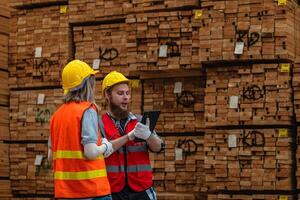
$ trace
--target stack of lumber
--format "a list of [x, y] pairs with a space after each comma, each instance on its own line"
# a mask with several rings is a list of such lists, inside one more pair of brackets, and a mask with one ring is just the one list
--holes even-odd
[[195, 193], [200, 193], [203, 189], [205, 185], [204, 165], [203, 136], [178, 136], [174, 137], [164, 137], [166, 148], [164, 152], [158, 153], [150, 153], [151, 163], [154, 173], [154, 186], [156, 190], [160, 193], [168, 192], [181, 193], [186, 195], [191, 196]]
[[[107, 24], [91, 26], [82, 26], [74, 27], [74, 42], [76, 51], [75, 54], [76, 59], [84, 60], [89, 64], [95, 68], [100, 67], [100, 76], [106, 74], [113, 70], [117, 70], [125, 75], [128, 75], [131, 69], [128, 69], [127, 60], [127, 50], [126, 46], [127, 42], [126, 23], [117, 23], [115, 24]], [[97, 65], [93, 65], [95, 59], [99, 59], [100, 61]]]
[[193, 11], [174, 11], [170, 12], [164, 11], [166, 12], [158, 12], [127, 15], [126, 21], [128, 33], [127, 42], [127, 58], [129, 66], [138, 70], [165, 70], [184, 69], [199, 68], [200, 65], [199, 60], [199, 28], [193, 26], [193, 21], [194, 15]]
[[292, 130], [279, 128], [275, 129], [268, 129], [207, 129], [204, 138], [204, 151], [205, 153], [204, 164], [206, 179], [206, 185], [208, 189], [212, 191], [221, 190], [230, 190], [234, 191], [245, 190], [283, 190], [290, 191], [292, 188], [291, 182], [292, 176], [292, 153], [291, 149], [292, 135]]
[[292, 123], [293, 112], [292, 91], [291, 85], [290, 66], [289, 64], [252, 64], [254, 65], [239, 66], [221, 67], [207, 68], [207, 81], [205, 91], [205, 124], [207, 127], [221, 125], [256, 125], [260, 124], [264, 125], [281, 124], [286, 124], [288, 125]]
[[[287, 5], [279, 6], [277, 1], [272, 0], [254, 1], [234, 0], [230, 1], [222, 0], [206, 0], [202, 2], [202, 16], [198, 19], [202, 24], [199, 31], [200, 45], [200, 61], [240, 60], [257, 59], [288, 59], [293, 61], [300, 52], [296, 50], [300, 48], [295, 44], [299, 43], [299, 28], [297, 28], [297, 22], [299, 25], [299, 9], [296, 1], [286, 1]], [[241, 46], [242, 54], [238, 53], [234, 53], [238, 42], [242, 42], [244, 47]]]
[[55, 86], [60, 85], [60, 76], [62, 68], [68, 61], [71, 46], [70, 41], [71, 37], [68, 22], [68, 14], [61, 11], [60, 6], [53, 6], [49, 7], [45, 7], [25, 10], [17, 10], [12, 13], [12, 24], [10, 38], [10, 65], [9, 69], [10, 75], [9, 84], [11, 88], [35, 87], [44, 86]]
[[[48, 149], [46, 143], [30, 143], [26, 144], [10, 144], [10, 166], [11, 170], [10, 173], [11, 185], [13, 193], [14, 194], [53, 194], [54, 185], [53, 182], [53, 174], [51, 169], [50, 164], [47, 160], [47, 153]], [[36, 157], [40, 155], [44, 157], [40, 166], [36, 166], [35, 163]]]
[[0, 3], [0, 64], [0, 123], [0, 198], [4, 200], [8, 200], [12, 196], [11, 189], [11, 182], [9, 178], [10, 167], [9, 158], [9, 144], [5, 143], [9, 140], [9, 98], [8, 75], [8, 48], [10, 28], [10, 23], [9, 21], [11, 16], [10, 13], [11, 11], [7, 4], [8, 4], [9, 0], [2, 0]]
[[[144, 102], [143, 107], [145, 111], [150, 110], [160, 110], [161, 112], [159, 119], [156, 126], [156, 132], [171, 132], [175, 133], [184, 132], [195, 132], [203, 130], [204, 126], [203, 120], [204, 114], [204, 106], [203, 102], [204, 96], [204, 90], [205, 80], [198, 77], [189, 77], [185, 78], [154, 79], [144, 80]], [[175, 89], [175, 84], [180, 83], [178, 88]]]

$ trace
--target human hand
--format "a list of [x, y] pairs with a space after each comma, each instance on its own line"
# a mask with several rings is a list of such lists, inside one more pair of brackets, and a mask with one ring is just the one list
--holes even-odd
[[106, 147], [106, 149], [103, 154], [105, 158], [110, 156], [113, 152], [113, 148], [111, 143], [105, 138], [102, 138], [102, 142], [101, 146], [104, 144]]
[[135, 129], [134, 129], [127, 134], [129, 141], [131, 141], [135, 139], [135, 137], [134, 133]]
[[149, 119], [146, 120], [146, 125], [142, 124], [143, 123], [138, 122], [134, 130], [134, 133], [135, 137], [141, 139], [146, 140], [150, 137], [151, 133], [150, 129], [149, 128]]

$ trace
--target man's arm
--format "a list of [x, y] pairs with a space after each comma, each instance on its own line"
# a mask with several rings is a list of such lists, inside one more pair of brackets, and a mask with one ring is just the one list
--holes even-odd
[[163, 150], [164, 144], [161, 138], [159, 137], [158, 136], [154, 131], [146, 141], [151, 151], [155, 152], [159, 152]]
[[112, 142], [113, 149], [114, 151], [112, 152], [115, 152], [129, 141], [134, 139], [134, 135], [133, 138], [130, 138], [131, 135], [129, 135], [131, 133], [129, 133], [126, 135], [124, 135], [119, 138], [114, 140], [110, 140], [111, 144]]

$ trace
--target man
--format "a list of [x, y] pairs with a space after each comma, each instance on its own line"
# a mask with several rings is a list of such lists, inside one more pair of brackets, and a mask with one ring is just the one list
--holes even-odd
[[112, 146], [106, 139], [100, 139], [100, 131], [98, 127], [98, 121], [97, 106], [95, 103], [94, 92], [95, 80], [94, 76], [97, 72], [92, 69], [89, 65], [79, 60], [73, 60], [64, 67], [62, 74], [62, 81], [64, 92], [64, 104], [60, 106], [51, 118], [48, 156], [49, 160], [53, 159], [54, 181], [55, 199], [62, 199], [101, 200], [111, 200], [111, 192], [106, 170], [103, 154], [108, 157], [113, 151]]
[[[164, 145], [161, 139], [155, 133], [150, 131], [148, 126], [139, 122], [140, 120], [128, 110], [130, 98], [129, 80], [121, 73], [114, 71], [108, 74], [104, 79], [102, 85], [102, 93], [108, 104], [108, 110], [102, 117], [100, 123], [101, 131], [105, 136], [113, 145], [114, 153], [105, 159], [109, 180], [111, 187], [113, 200], [156, 200], [156, 194], [153, 188], [152, 173], [149, 157], [148, 149], [155, 152], [161, 151]], [[139, 141], [135, 140], [136, 137]]]

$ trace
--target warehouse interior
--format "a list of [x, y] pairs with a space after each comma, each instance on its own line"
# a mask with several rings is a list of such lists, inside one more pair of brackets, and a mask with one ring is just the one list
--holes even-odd
[[157, 200], [264, 200], [294, 200], [300, 197], [300, 2], [296, 0], [87, 0], [1, 0], [0, 5], [0, 150], [0, 200], [54, 200], [53, 170], [47, 158], [50, 117], [62, 103], [63, 93], [61, 82], [62, 69], [70, 60], [77, 59], [84, 61], [99, 72], [96, 76], [96, 102], [102, 112], [106, 111], [106, 104], [101, 92], [102, 81], [105, 75], [114, 70], [122, 73], [130, 79], [132, 100], [130, 107], [131, 112], [141, 114], [146, 111], [159, 110], [160, 114], [155, 130], [165, 143], [165, 151], [158, 153], [149, 152], [153, 171], [153, 185], [157, 193]]

